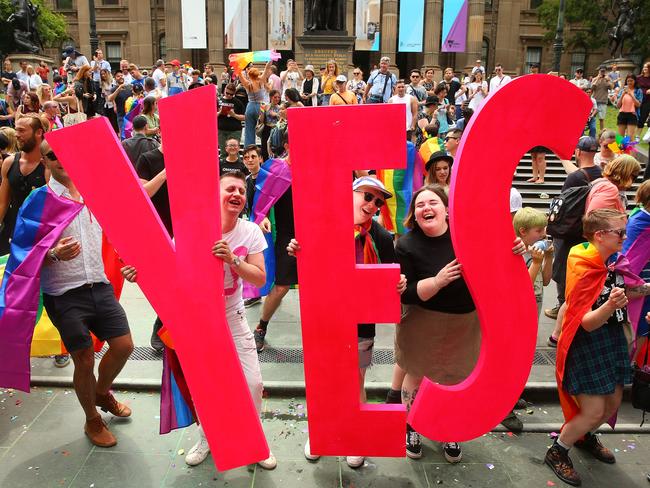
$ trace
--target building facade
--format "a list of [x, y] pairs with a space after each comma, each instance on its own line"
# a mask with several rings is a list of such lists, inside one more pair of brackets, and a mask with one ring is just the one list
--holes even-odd
[[[424, 39], [424, 53], [398, 53], [399, 0], [382, 0], [380, 18], [381, 43], [379, 51], [355, 51], [349, 40], [354, 38], [356, 0], [346, 0], [346, 24], [348, 49], [342, 48], [340, 43], [333, 42], [333, 46], [317, 49], [321, 41], [329, 46], [327, 38], [304, 36], [304, 0], [294, 0], [291, 33], [293, 37], [293, 51], [282, 51], [283, 59], [294, 58], [302, 65], [311, 63], [318, 67], [326, 57], [339, 54], [346, 70], [359, 65], [365, 72], [384, 55], [389, 57], [402, 75], [410, 67], [435, 67], [439, 79], [441, 67], [451, 66], [459, 73], [471, 67], [480, 58], [490, 73], [496, 63], [501, 63], [508, 74], [518, 75], [527, 73], [533, 63], [540, 63], [542, 73], [551, 71], [553, 62], [552, 46], [543, 40], [544, 30], [538, 20], [536, 8], [542, 0], [469, 0], [469, 20], [466, 53], [440, 53], [442, 0], [425, 0]], [[224, 0], [206, 0], [208, 49], [186, 50], [181, 46], [181, 0], [94, 0], [97, 36], [106, 58], [114, 65], [124, 58], [143, 67], [150, 67], [157, 58], [187, 60], [197, 67], [205, 63], [224, 66], [232, 50], [224, 48]], [[90, 54], [90, 13], [88, 0], [50, 0], [54, 9], [66, 16], [70, 41], [85, 54]], [[269, 20], [268, 0], [249, 0], [249, 50], [268, 50], [267, 35]], [[591, 75], [609, 55], [603, 50], [574, 49], [563, 52], [560, 71], [571, 75], [579, 66]], [[56, 59], [61, 54], [51, 50]]]

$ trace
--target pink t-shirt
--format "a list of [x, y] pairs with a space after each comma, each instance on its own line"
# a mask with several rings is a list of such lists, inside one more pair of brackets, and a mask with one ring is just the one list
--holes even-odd
[[592, 184], [592, 188], [587, 197], [585, 208], [585, 215], [589, 213], [590, 211], [598, 209], [612, 209], [624, 212], [625, 208], [621, 199], [618, 188], [615, 185], [605, 178], [597, 178]]
[[621, 98], [621, 103], [620, 112], [631, 113], [636, 113], [636, 108], [634, 104], [635, 99], [633, 95], [628, 93], [624, 93]]

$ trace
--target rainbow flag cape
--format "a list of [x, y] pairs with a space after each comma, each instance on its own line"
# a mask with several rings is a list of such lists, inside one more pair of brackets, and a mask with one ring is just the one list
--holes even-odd
[[[557, 347], [556, 374], [560, 402], [566, 423], [580, 411], [577, 400], [565, 390], [562, 385], [566, 362], [571, 344], [580, 326], [583, 316], [589, 311], [603, 289], [608, 270], [612, 270], [623, 275], [626, 285], [638, 285], [644, 282], [632, 272], [629, 258], [622, 254], [617, 257], [613, 264], [607, 266], [598, 252], [592, 244], [585, 242], [572, 247], [568, 256], [565, 293], [567, 306]], [[615, 414], [609, 422], [613, 428], [616, 420]]]
[[272, 232], [264, 234], [268, 245], [264, 254], [267, 282], [262, 288], [258, 288], [244, 281], [243, 298], [254, 298], [267, 295], [273, 286], [275, 273], [275, 221], [272, 207], [291, 185], [291, 167], [282, 159], [276, 158], [267, 160], [261, 167], [256, 179], [255, 194], [250, 212], [249, 219], [258, 224], [267, 216], [272, 223]]
[[125, 111], [124, 122], [121, 135], [121, 139], [127, 139], [132, 137], [133, 125], [133, 119], [142, 112], [143, 104], [143, 98], [139, 98], [129, 97], [125, 102]]
[[276, 61], [281, 59], [281, 54], [274, 50], [265, 50], [261, 51], [257, 51], [240, 53], [234, 53], [229, 55], [229, 63], [234, 71], [234, 76], [238, 76], [250, 63], [266, 63], [270, 61]]
[[[626, 229], [627, 237], [623, 244], [622, 253], [626, 256], [630, 263], [631, 271], [641, 276], [650, 277], [650, 214], [638, 208], [631, 213]], [[631, 299], [628, 304], [628, 316], [636, 337], [639, 321], [643, 319], [648, 311], [650, 311], [650, 296]]]
[[160, 417], [160, 426], [159, 430], [160, 434], [164, 434], [168, 433], [172, 430], [186, 427], [194, 423], [197, 416], [189, 389], [184, 377], [181, 366], [175, 351], [171, 348], [165, 347], [163, 354], [163, 370], [161, 390]]
[[422, 159], [415, 146], [410, 140], [407, 144], [407, 165], [406, 169], [385, 169], [377, 170], [377, 178], [382, 181], [387, 189], [393, 193], [394, 197], [387, 200], [385, 205], [380, 209], [384, 227], [390, 232], [401, 235], [406, 232], [403, 223], [407, 213], [413, 193], [423, 185], [424, 175]]
[[29, 359], [33, 334], [38, 315], [40, 288], [40, 269], [47, 252], [57, 241], [61, 233], [82, 209], [83, 205], [68, 199], [57, 197], [46, 185], [32, 191], [19, 210], [11, 246], [11, 253], [7, 261], [0, 289], [0, 375], [0, 386], [14, 388], [29, 392], [30, 384], [30, 363]]

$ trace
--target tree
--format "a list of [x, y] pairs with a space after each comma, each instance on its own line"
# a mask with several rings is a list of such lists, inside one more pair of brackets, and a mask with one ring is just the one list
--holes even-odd
[[[616, 17], [618, 12], [617, 0], [566, 0], [565, 9], [565, 25], [570, 27], [567, 32], [565, 28], [565, 44], [569, 49], [579, 47], [588, 50], [594, 50], [599, 49], [609, 44], [609, 34], [616, 23]], [[650, 55], [650, 9], [644, 0], [632, 0], [633, 4], [640, 5], [639, 16], [635, 24], [635, 34], [632, 39], [626, 41], [626, 52], [632, 54], [639, 54], [644, 59]], [[555, 35], [559, 6], [559, 0], [544, 0], [538, 9], [539, 20], [546, 31], [544, 38], [545, 42], [552, 43]]]
[[[66, 30], [66, 22], [64, 16], [52, 11], [44, 2], [44, 0], [29, 0], [34, 4], [38, 6], [39, 14], [36, 21], [36, 28], [44, 47], [59, 47], [62, 42], [68, 38]], [[15, 51], [13, 32], [11, 28], [0, 29], [0, 53], [6, 55]], [[7, 20], [15, 10], [12, 0], [0, 0], [0, 22], [4, 25], [8, 25]]]

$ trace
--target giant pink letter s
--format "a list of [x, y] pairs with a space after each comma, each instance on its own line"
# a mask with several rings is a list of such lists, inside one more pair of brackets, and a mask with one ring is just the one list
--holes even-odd
[[[173, 244], [137, 177], [114, 132], [105, 118], [94, 119], [82, 124], [47, 134], [47, 140], [125, 262], [138, 268], [138, 283], [170, 332], [218, 470], [225, 470], [256, 462], [267, 457], [269, 450], [247, 386], [225, 316], [222, 263], [210, 254], [211, 245], [221, 237], [215, 87], [206, 87], [160, 101], [162, 133], [175, 240]], [[199, 107], [188, 117], [188, 107]]]
[[400, 318], [399, 297], [396, 290], [399, 272], [399, 265], [356, 265], [353, 238], [352, 171], [356, 169], [404, 167], [405, 160], [404, 106], [390, 105], [353, 106], [292, 109], [288, 112], [296, 238], [301, 245], [298, 261], [302, 331], [311, 451], [320, 455], [333, 455], [404, 456], [405, 414], [401, 405], [380, 405], [360, 404], [359, 396], [357, 323], [398, 322]]
[[531, 75], [516, 79], [488, 98], [474, 115], [463, 136], [452, 173], [450, 203], [451, 232], [455, 253], [464, 270], [463, 274], [477, 307], [482, 329], [482, 345], [479, 360], [473, 372], [465, 381], [453, 386], [443, 386], [424, 380], [409, 416], [409, 421], [418, 432], [438, 441], [463, 441], [475, 438], [489, 431], [502, 420], [515, 404], [526, 383], [532, 363], [536, 343], [537, 321], [531, 282], [520, 257], [512, 254], [513, 229], [509, 209], [509, 196], [513, 175], [522, 155], [536, 145], [546, 146], [564, 159], [569, 159], [583, 130], [591, 105], [589, 98], [573, 85], [557, 77], [545, 75]]

